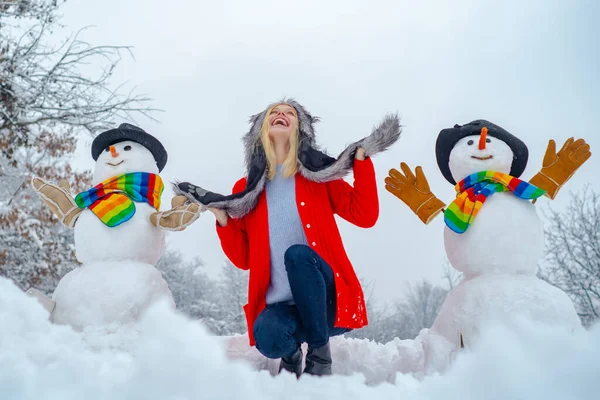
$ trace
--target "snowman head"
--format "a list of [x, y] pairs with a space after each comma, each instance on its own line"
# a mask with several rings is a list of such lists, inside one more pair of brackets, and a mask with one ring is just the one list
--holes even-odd
[[436, 143], [436, 155], [439, 168], [446, 179], [454, 185], [471, 174], [487, 170], [505, 173], [518, 177], [523, 173], [528, 161], [528, 150], [526, 145], [519, 139], [497, 125], [485, 120], [477, 120], [465, 125], [456, 125], [452, 128], [441, 130]]
[[484, 127], [479, 135], [466, 136], [458, 141], [452, 150], [449, 157], [449, 166], [452, 176], [457, 183], [472, 174], [482, 171], [489, 170], [509, 174], [511, 170], [514, 156], [512, 149], [506, 143], [499, 139], [487, 135], [487, 128]]
[[93, 177], [94, 185], [112, 177], [124, 174], [138, 172], [144, 172], [158, 174], [159, 170], [153, 155], [149, 150], [140, 144], [132, 141], [125, 141], [113, 144], [104, 149], [97, 159]]
[[92, 156], [96, 163], [93, 179], [95, 185], [105, 180], [122, 174], [138, 172], [143, 172], [157, 174], [165, 167], [167, 160], [167, 153], [160, 141], [140, 128], [130, 124], [124, 123], [117, 128], [103, 132], [94, 139], [91, 150]]

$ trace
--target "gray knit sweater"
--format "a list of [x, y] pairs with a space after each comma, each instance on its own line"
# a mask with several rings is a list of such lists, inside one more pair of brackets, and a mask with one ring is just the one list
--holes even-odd
[[275, 179], [266, 182], [266, 193], [268, 209], [268, 218], [270, 253], [270, 281], [266, 297], [266, 304], [288, 301], [293, 301], [284, 261], [285, 252], [291, 246], [297, 244], [308, 244], [299, 215], [296, 203], [295, 182], [295, 177], [284, 178], [282, 174], [282, 166], [278, 164]]

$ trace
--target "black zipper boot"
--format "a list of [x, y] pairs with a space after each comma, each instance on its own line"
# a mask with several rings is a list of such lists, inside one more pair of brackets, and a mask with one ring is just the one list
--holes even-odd
[[293, 355], [289, 357], [282, 357], [280, 363], [279, 369], [279, 373], [284, 370], [294, 373], [298, 378], [302, 373], [302, 351], [300, 346]]
[[305, 373], [318, 376], [332, 375], [332, 360], [331, 355], [330, 346], [329, 342], [323, 346], [316, 348], [309, 348], [306, 359], [306, 365], [304, 371]]

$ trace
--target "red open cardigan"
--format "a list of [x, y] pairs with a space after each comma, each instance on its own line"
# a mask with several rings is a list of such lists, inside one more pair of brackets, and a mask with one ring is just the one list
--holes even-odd
[[[354, 160], [354, 188], [342, 179], [321, 183], [317, 183], [307, 180], [299, 173], [295, 174], [296, 184], [296, 201], [300, 217], [308, 243], [331, 267], [334, 273], [337, 298], [336, 327], [351, 328], [359, 328], [367, 325], [368, 321], [362, 288], [344, 248], [334, 215], [335, 214], [360, 227], [367, 228], [374, 226], [379, 216], [379, 206], [374, 166], [368, 157], [365, 161]], [[223, 250], [231, 262], [239, 268], [250, 271], [249, 281], [248, 304], [244, 306], [248, 329], [250, 344], [255, 345], [252, 331], [255, 320], [266, 305], [265, 299], [270, 279], [270, 256], [267, 201], [264, 189], [255, 208], [242, 218], [236, 219], [229, 218], [227, 226], [221, 227], [217, 222], [217, 231]], [[236, 182], [232, 193], [241, 192], [246, 187], [246, 177]]]

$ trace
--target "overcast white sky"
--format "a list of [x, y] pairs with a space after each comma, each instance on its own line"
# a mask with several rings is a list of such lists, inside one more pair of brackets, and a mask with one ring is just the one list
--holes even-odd
[[[323, 121], [317, 127], [318, 141], [334, 156], [349, 142], [365, 136], [386, 112], [400, 112], [405, 126], [402, 138], [391, 150], [375, 159], [381, 204], [380, 220], [374, 229], [364, 230], [339, 221], [347, 251], [359, 275], [372, 282], [376, 297], [385, 300], [401, 295], [407, 283], [426, 278], [440, 283], [444, 258], [442, 217], [425, 227], [404, 204], [385, 191], [383, 181], [389, 169], [406, 160], [411, 166], [422, 165], [436, 195], [447, 202], [454, 197], [453, 189], [442, 177], [435, 162], [434, 145], [440, 129], [482, 118], [491, 120], [523, 139], [530, 147], [530, 163], [523, 177], [530, 178], [541, 165], [543, 154], [550, 137], [562, 142], [571, 135], [587, 138], [595, 154], [561, 193], [555, 206], [564, 207], [570, 190], [580, 190], [587, 182], [600, 191], [600, 29], [597, 23], [600, 7], [597, 1], [352, 1], [205, 1], [107, 0], [66, 2], [63, 22], [72, 30], [88, 25], [96, 25], [84, 37], [94, 44], [133, 45], [135, 60], [125, 57], [113, 82], [127, 81], [154, 99], [154, 105], [166, 111], [156, 115], [161, 125], [141, 118], [136, 122], [164, 142], [170, 157], [162, 178], [188, 180], [215, 191], [229, 192], [234, 182], [243, 175], [241, 136], [248, 130], [247, 117], [284, 96], [292, 96]], [[169, 245], [182, 251], [187, 257], [200, 256], [213, 271], [224, 261], [211, 214], [205, 214], [189, 230], [169, 235]], [[75, 162], [81, 169], [94, 167], [89, 152], [90, 139], [85, 142]], [[167, 205], [172, 192], [165, 192], [164, 200]], [[547, 207], [548, 199], [537, 204]]]

